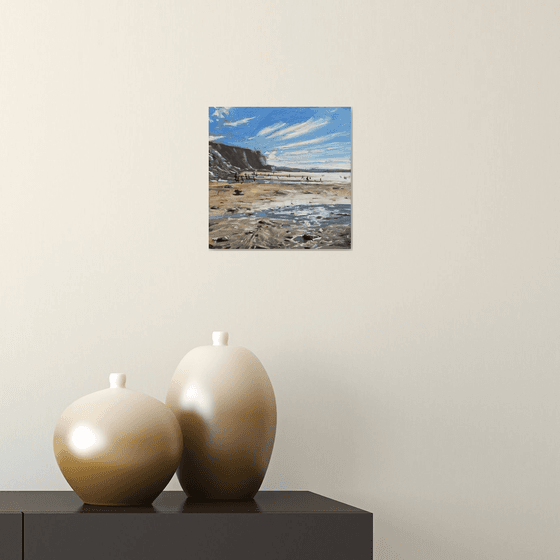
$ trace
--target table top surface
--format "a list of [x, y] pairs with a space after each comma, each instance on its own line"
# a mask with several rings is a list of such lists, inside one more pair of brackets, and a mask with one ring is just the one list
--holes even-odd
[[172, 491], [164, 492], [153, 502], [152, 506], [97, 506], [84, 504], [80, 498], [72, 491], [1, 491], [0, 496], [0, 513], [149, 513], [163, 513], [168, 514], [187, 513], [298, 513], [302, 514], [315, 513], [325, 513], [372, 514], [368, 512], [308, 491], [259, 491], [253, 500], [245, 501], [197, 501], [187, 497], [182, 491]]

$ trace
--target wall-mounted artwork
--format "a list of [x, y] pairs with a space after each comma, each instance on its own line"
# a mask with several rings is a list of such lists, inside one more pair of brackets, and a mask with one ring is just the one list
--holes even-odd
[[351, 249], [351, 109], [347, 107], [209, 107], [209, 248], [214, 249]]

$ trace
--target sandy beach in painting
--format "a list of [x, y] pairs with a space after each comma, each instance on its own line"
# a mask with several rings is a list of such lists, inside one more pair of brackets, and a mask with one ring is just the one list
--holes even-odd
[[237, 180], [209, 180], [209, 248], [216, 249], [349, 249], [351, 245], [351, 175], [349, 171], [315, 172], [254, 172], [241, 173]]

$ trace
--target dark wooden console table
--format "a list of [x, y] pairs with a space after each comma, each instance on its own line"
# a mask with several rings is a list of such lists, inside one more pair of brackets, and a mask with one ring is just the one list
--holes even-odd
[[260, 491], [253, 500], [244, 502], [197, 502], [187, 498], [183, 492], [163, 492], [150, 507], [105, 507], [85, 505], [73, 492], [46, 492], [0, 492], [0, 559], [5, 560], [228, 560], [371, 560], [373, 556], [373, 522], [371, 513], [310, 492], [300, 491]]

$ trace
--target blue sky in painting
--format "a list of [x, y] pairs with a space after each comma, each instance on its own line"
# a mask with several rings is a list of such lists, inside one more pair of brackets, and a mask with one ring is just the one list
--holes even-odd
[[209, 140], [264, 152], [269, 165], [306, 169], [314, 168], [331, 169], [351, 169], [351, 109], [347, 107], [209, 107]]

